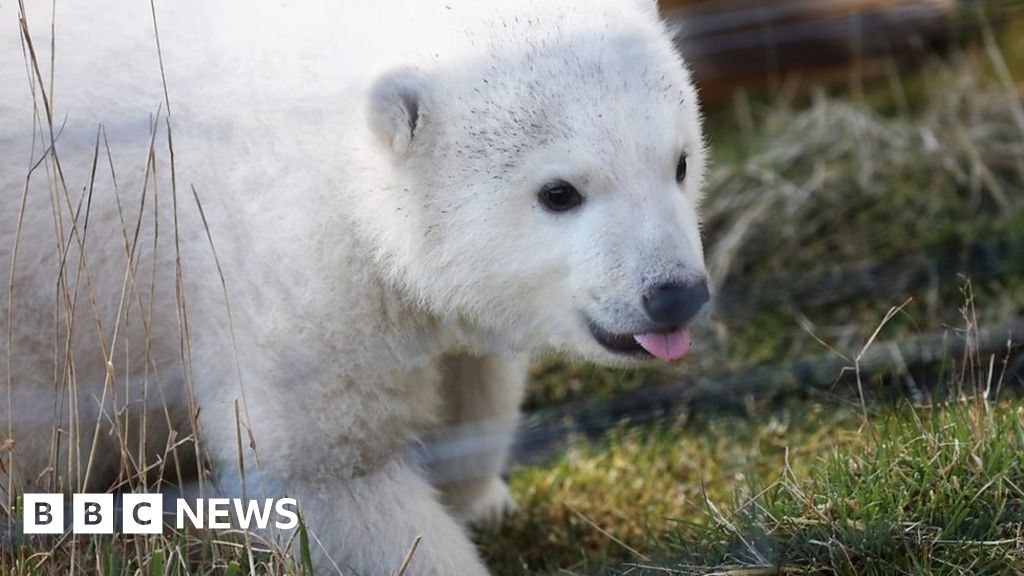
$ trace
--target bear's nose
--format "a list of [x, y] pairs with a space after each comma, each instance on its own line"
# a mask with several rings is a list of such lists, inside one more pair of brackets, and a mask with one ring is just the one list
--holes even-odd
[[656, 286], [647, 292], [644, 297], [644, 307], [650, 320], [662, 327], [673, 328], [683, 325], [690, 321], [711, 298], [706, 280], [702, 279], [691, 283], [667, 283]]

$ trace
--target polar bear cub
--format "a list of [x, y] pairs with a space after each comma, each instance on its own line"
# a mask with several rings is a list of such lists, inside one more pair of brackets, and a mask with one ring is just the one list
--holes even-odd
[[[698, 214], [705, 159], [697, 94], [650, 0], [557, 0], [318, 2], [148, 2], [109, 0], [94, 6], [7, 2], [0, 10], [0, 264], [14, 274], [0, 301], [11, 332], [5, 365], [11, 394], [0, 409], [0, 427], [14, 444], [4, 463], [18, 491], [110, 490], [129, 478], [185, 479], [189, 465], [212, 469], [217, 491], [297, 498], [323, 571], [337, 564], [345, 573], [384, 574], [397, 568], [415, 537], [423, 537], [408, 574], [487, 574], [464, 528], [511, 506], [501, 473], [517, 420], [530, 355], [555, 352], [612, 366], [681, 358], [691, 346], [687, 325], [708, 299]], [[413, 464], [408, 449], [427, 436], [460, 447]]]

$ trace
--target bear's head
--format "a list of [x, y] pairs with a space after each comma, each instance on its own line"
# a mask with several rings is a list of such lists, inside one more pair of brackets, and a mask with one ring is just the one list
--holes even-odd
[[467, 40], [472, 56], [395, 70], [378, 79], [371, 91], [365, 118], [379, 145], [390, 178], [381, 198], [372, 198], [378, 216], [374, 236], [395, 276], [416, 298], [435, 313], [485, 330], [517, 349], [558, 351], [604, 363], [627, 364], [653, 357], [676, 360], [691, 347], [686, 327], [709, 299], [698, 215], [706, 159], [697, 95], [682, 61], [647, 0], [608, 0], [582, 15], [556, 6], [530, 18], [495, 16], [487, 33]]

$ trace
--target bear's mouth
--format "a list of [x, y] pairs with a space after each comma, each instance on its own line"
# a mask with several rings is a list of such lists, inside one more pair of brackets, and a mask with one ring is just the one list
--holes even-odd
[[589, 329], [595, 340], [607, 350], [616, 354], [646, 359], [655, 358], [668, 362], [677, 360], [685, 356], [693, 346], [688, 329], [684, 325], [671, 330], [640, 333], [633, 333], [617, 334], [604, 329], [591, 320], [588, 320]]

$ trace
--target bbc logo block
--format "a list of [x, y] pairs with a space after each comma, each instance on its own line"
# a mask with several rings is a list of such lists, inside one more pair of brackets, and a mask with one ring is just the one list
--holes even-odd
[[74, 494], [72, 502], [72, 514], [73, 532], [77, 534], [112, 534], [114, 527], [113, 515], [114, 511], [113, 494]]
[[163, 497], [158, 494], [124, 494], [122, 500], [123, 513], [122, 518], [122, 532], [126, 534], [162, 534], [163, 522]]
[[23, 518], [24, 534], [62, 534], [64, 530], [64, 497], [60, 494], [43, 494], [25, 493], [23, 497]]

